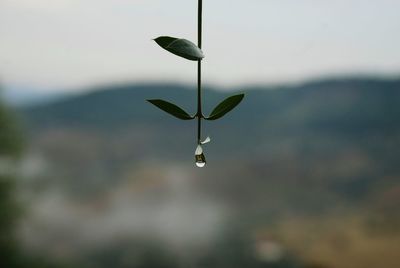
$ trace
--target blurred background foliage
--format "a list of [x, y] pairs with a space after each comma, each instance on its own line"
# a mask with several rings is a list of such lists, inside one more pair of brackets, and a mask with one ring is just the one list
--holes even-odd
[[32, 267], [50, 267], [48, 262], [39, 257], [30, 257], [21, 247], [17, 238], [17, 227], [23, 210], [16, 198], [16, 173], [17, 162], [23, 152], [23, 136], [15, 115], [1, 100], [0, 102], [0, 257], [0, 263], [1, 267], [15, 267], [19, 268]]
[[15, 235], [15, 227], [18, 211], [13, 192], [14, 192], [15, 180], [12, 176], [11, 171], [9, 166], [21, 152], [21, 143], [15, 122], [6, 108], [3, 102], [0, 102], [0, 159], [1, 163], [0, 182], [0, 243], [1, 261], [3, 265], [10, 267], [20, 267], [16, 265], [19, 261], [18, 250], [16, 246]]
[[[238, 110], [215, 124], [207, 123], [205, 133], [211, 135], [213, 142], [204, 148], [210, 164], [204, 169], [195, 168], [193, 162], [195, 144], [193, 124], [176, 120], [146, 104], [145, 98], [166, 97], [192, 111], [195, 104], [195, 90], [190, 86], [163, 83], [123, 84], [94, 88], [87, 93], [61, 97], [55, 100], [14, 108], [13, 114], [3, 104], [1, 110], [1, 260], [5, 267], [124, 267], [219, 267], [334, 268], [399, 267], [400, 221], [398, 210], [400, 199], [400, 170], [398, 165], [400, 140], [400, 80], [354, 77], [319, 80], [291, 86], [260, 86], [247, 88], [247, 99]], [[209, 87], [204, 93], [208, 109], [225, 96], [222, 90]]]

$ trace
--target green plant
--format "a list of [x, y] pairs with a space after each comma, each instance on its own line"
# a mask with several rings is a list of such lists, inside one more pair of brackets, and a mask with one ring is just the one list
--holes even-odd
[[162, 110], [182, 120], [192, 120], [197, 118], [198, 121], [197, 146], [195, 153], [196, 166], [201, 167], [205, 167], [206, 161], [203, 151], [202, 145], [211, 141], [208, 136], [203, 142], [201, 139], [201, 127], [202, 119], [209, 120], [216, 120], [222, 117], [236, 107], [241, 102], [244, 97], [244, 94], [235, 95], [227, 98], [216, 106], [208, 117], [204, 116], [202, 109], [202, 92], [201, 65], [204, 55], [201, 49], [202, 47], [202, 13], [203, 5], [202, 0], [198, 0], [198, 45], [196, 45], [190, 41], [185, 39], [166, 36], [162, 36], [153, 40], [160, 46], [171, 53], [191, 61], [196, 61], [198, 66], [197, 83], [197, 111], [195, 115], [191, 115], [177, 105], [163, 100], [157, 99], [147, 100], [151, 103]]

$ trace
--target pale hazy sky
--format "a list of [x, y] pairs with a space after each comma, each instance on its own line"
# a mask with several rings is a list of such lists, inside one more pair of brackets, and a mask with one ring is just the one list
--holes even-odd
[[[197, 0], [0, 0], [0, 80], [7, 86], [28, 86], [50, 90], [81, 87], [96, 84], [125, 81], [162, 80], [193, 82], [196, 74], [196, 64], [174, 56], [158, 47], [151, 39], [161, 35], [168, 35], [185, 38], [196, 42], [196, 16]], [[303, 80], [314, 77], [336, 74], [370, 73], [395, 74], [400, 73], [400, 0], [204, 0], [204, 79], [206, 83], [226, 85], [250, 83], [270, 83]]]

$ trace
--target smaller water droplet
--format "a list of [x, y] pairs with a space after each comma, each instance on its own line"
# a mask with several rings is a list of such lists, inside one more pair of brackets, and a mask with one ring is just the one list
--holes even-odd
[[201, 146], [202, 145], [198, 145], [195, 151], [195, 155], [197, 155], [195, 156], [203, 154], [203, 150]]
[[206, 160], [204, 154], [202, 153], [203, 154], [195, 155], [196, 165], [196, 166], [201, 168], [205, 166], [206, 164]]
[[208, 142], [211, 142], [211, 138], [208, 136], [205, 140], [201, 142], [202, 146], [204, 144], [210, 143]]

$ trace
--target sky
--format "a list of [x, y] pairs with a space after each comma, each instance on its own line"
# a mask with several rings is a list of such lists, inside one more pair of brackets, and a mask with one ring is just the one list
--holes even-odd
[[[0, 0], [0, 80], [3, 86], [13, 88], [33, 88], [43, 91], [81, 90], [90, 86], [117, 82], [172, 81], [194, 83], [196, 78], [196, 64], [168, 53], [157, 46], [152, 39], [158, 36], [167, 35], [188, 39], [197, 42], [197, 0]], [[300, 81], [324, 76], [362, 74], [398, 75], [400, 70], [400, 0], [394, 0], [236, 0], [204, 0], [204, 16], [203, 49], [205, 56], [203, 67], [203, 78], [205, 83], [227, 87], [240, 84], [281, 83]]]

